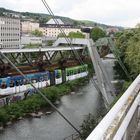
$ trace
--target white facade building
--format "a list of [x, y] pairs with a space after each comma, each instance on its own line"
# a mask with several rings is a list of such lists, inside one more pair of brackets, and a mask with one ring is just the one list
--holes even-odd
[[42, 37], [28, 36], [22, 36], [21, 39], [21, 45], [34, 44], [42, 44], [43, 37], [42, 39]]
[[19, 48], [20, 46], [20, 26], [21, 28], [20, 24], [20, 20], [18, 19], [4, 17], [0, 17], [0, 48], [6, 49], [7, 48]]
[[30, 21], [23, 21], [22, 23], [21, 21], [22, 31], [23, 34], [30, 33], [35, 30], [39, 30], [39, 23]]
[[40, 25], [40, 30], [43, 34], [44, 36], [49, 37], [56, 37], [61, 33], [60, 29], [60, 25], [61, 27], [67, 36], [70, 32], [81, 32], [81, 29], [77, 27], [75, 27], [72, 25], [68, 25], [63, 23], [60, 19], [55, 19], [58, 21], [59, 25], [59, 26], [55, 24], [55, 23], [51, 18], [46, 24]]

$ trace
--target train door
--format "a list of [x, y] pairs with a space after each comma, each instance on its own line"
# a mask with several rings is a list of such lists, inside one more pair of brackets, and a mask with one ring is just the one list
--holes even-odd
[[56, 69], [58, 70], [55, 70], [55, 83], [57, 84], [61, 84], [62, 82], [62, 71], [60, 69]]

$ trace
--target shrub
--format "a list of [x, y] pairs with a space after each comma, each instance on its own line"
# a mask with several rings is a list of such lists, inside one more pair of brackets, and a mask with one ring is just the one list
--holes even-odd
[[7, 113], [4, 109], [0, 108], [0, 125], [5, 125], [7, 121], [8, 122], [9, 121], [9, 117]]

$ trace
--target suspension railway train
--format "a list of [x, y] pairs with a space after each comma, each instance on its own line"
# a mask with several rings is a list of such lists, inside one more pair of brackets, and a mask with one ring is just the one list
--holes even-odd
[[[29, 83], [30, 80], [36, 88], [41, 88], [45, 87], [50, 86], [51, 75], [49, 71], [44, 71], [46, 72], [33, 73], [24, 75], [29, 79], [29, 81], [27, 80], [22, 76], [20, 75], [13, 76], [2, 78], [0, 78], [0, 97], [11, 95], [18, 95], [18, 93], [24, 93], [28, 91], [33, 91], [33, 88]], [[72, 67], [70, 67], [65, 69], [66, 71], [65, 77], [66, 81], [72, 80], [87, 76], [88, 74], [88, 68], [87, 64], [78, 66]], [[54, 72], [55, 80], [55, 84], [61, 84], [62, 82], [62, 70], [60, 69], [56, 69]]]

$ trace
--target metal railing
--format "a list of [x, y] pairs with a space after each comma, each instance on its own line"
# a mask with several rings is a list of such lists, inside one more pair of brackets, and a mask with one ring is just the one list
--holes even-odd
[[92, 132], [88, 137], [86, 140], [129, 140], [133, 135], [133, 139], [137, 132], [137, 130], [139, 126], [139, 119], [140, 115], [139, 111], [140, 95], [140, 73], [139, 75], [125, 92], [122, 96], [112, 108], [106, 115], [102, 120]]

